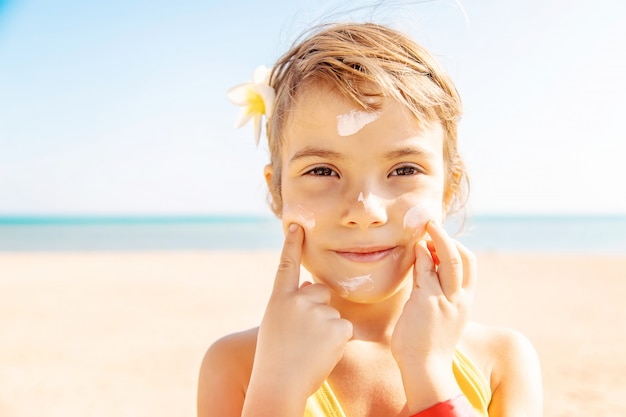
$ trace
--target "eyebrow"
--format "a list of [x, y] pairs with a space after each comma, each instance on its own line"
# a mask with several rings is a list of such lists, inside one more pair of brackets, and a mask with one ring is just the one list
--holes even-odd
[[416, 147], [404, 147], [402, 148], [396, 149], [388, 152], [384, 155], [386, 159], [392, 160], [409, 156], [419, 156], [424, 157], [431, 158], [435, 157], [434, 153], [428, 150], [422, 148]]
[[296, 152], [291, 158], [289, 162], [293, 162], [300, 159], [315, 157], [327, 159], [331, 159], [338, 160], [345, 159], [343, 155], [337, 152], [322, 148], [317, 148], [308, 146]]

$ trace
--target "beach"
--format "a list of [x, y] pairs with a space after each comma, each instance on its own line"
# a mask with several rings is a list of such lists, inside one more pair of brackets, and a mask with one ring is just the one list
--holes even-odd
[[[195, 416], [196, 386], [199, 366], [206, 348], [220, 336], [257, 325], [264, 311], [278, 261], [277, 250], [260, 251], [0, 252], [0, 417], [135, 416]], [[475, 321], [515, 328], [528, 336], [537, 349], [542, 363], [546, 417], [594, 416], [626, 416], [626, 309], [623, 304], [626, 287], [626, 255], [595, 255], [506, 252], [479, 252], [479, 284], [472, 316]]]

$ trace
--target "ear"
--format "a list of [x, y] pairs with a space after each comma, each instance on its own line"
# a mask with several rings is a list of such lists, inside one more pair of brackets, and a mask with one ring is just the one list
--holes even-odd
[[273, 189], [273, 178], [274, 172], [273, 165], [269, 164], [267, 164], [264, 168], [264, 175], [265, 179], [268, 189], [271, 192]]
[[[276, 177], [275, 176], [274, 168], [272, 164], [267, 164], [264, 169], [264, 175], [267, 186], [269, 191], [268, 196], [268, 202], [272, 210], [277, 217], [281, 219], [282, 211], [282, 203], [281, 199], [280, 192], [277, 188], [276, 184], [274, 183]], [[276, 180], [281, 180], [278, 177]]]

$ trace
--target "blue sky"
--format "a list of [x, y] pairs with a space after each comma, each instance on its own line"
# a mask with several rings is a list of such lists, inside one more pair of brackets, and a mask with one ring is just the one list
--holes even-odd
[[[0, 0], [0, 214], [267, 214], [262, 168], [267, 161], [266, 147], [255, 148], [250, 124], [237, 131], [232, 127], [239, 111], [226, 100], [227, 88], [249, 80], [258, 64], [270, 65], [310, 23], [346, 15], [345, 9], [333, 8], [336, 2], [323, 0], [239, 1], [109, 1], [105, 2]], [[472, 177], [471, 210], [475, 213], [626, 213], [626, 195], [622, 184], [626, 137], [626, 56], [626, 3], [619, 0], [597, 2], [556, 0], [508, 0], [443, 1], [387, 1], [382, 7], [351, 12], [348, 17], [361, 20], [370, 17], [411, 33], [439, 57], [457, 83], [466, 107], [460, 130], [460, 143]]]

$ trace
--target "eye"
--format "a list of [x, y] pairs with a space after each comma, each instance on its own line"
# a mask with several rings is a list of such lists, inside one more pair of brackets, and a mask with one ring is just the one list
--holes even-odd
[[392, 176], [407, 176], [416, 175], [424, 172], [423, 171], [417, 167], [409, 165], [406, 166], [402, 166], [394, 169], [389, 175]]
[[324, 166], [318, 166], [306, 172], [305, 175], [318, 176], [338, 176], [338, 174], [332, 169], [328, 167]]

